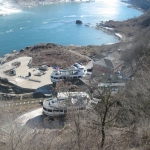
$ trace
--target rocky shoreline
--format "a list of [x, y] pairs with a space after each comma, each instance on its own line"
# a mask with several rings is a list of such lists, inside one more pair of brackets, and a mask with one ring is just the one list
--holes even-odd
[[106, 26], [105, 27], [105, 23], [101, 22], [103, 23], [99, 23], [98, 25], [98, 22], [95, 28], [104, 32], [108, 34], [112, 35], [121, 42], [125, 41], [126, 39], [126, 37], [125, 36], [120, 34], [120, 33], [117, 34], [113, 28]]

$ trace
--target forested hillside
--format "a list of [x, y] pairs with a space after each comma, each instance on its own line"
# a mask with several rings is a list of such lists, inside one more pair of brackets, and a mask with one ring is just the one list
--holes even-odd
[[128, 1], [136, 7], [138, 7], [146, 11], [147, 10], [150, 8], [150, 0], [130, 0]]

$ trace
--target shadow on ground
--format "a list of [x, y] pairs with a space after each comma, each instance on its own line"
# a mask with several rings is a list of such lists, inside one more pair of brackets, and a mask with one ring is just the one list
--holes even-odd
[[58, 117], [52, 118], [47, 116], [41, 115], [35, 117], [31, 119], [30, 119], [26, 122], [26, 126], [30, 127], [28, 128], [36, 129], [34, 128], [41, 129], [45, 128], [54, 129], [59, 129], [64, 127], [65, 122], [64, 117]]
[[34, 92], [33, 97], [36, 98], [42, 98], [47, 97], [52, 94], [53, 89], [52, 91], [52, 85], [50, 84], [46, 85], [45, 85], [39, 88]]
[[52, 89], [52, 88], [51, 84], [46, 84], [48, 85], [41, 86], [40, 88], [36, 88], [38, 89], [34, 92], [40, 92], [44, 94], [50, 94]]

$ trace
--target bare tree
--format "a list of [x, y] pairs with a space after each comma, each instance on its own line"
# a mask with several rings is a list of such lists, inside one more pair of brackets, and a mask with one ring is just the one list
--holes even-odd
[[98, 147], [103, 149], [104, 147], [106, 136], [106, 128], [109, 124], [110, 125], [114, 123], [118, 115], [120, 108], [121, 98], [124, 93], [120, 92], [120, 93], [113, 94], [112, 89], [111, 87], [105, 87], [102, 89], [95, 87], [94, 90], [93, 94], [96, 95], [97, 99], [94, 98], [92, 99], [93, 101], [96, 100], [96, 104], [91, 107], [89, 114], [93, 117], [90, 117], [92, 122], [94, 126], [96, 126], [98, 133], [101, 134], [101, 141], [99, 145], [100, 146]]

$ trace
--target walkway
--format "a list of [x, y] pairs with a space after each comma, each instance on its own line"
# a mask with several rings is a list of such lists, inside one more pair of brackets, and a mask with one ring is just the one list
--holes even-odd
[[[7, 78], [9, 82], [21, 88], [35, 90], [38, 88], [43, 87], [47, 85], [51, 84], [50, 77], [50, 75], [52, 71], [52, 67], [49, 67], [47, 71], [46, 71], [44, 75], [38, 76], [33, 75], [36, 74], [39, 72], [38, 68], [29, 68], [28, 64], [29, 64], [31, 60], [32, 62], [32, 58], [30, 57], [20, 57], [16, 59], [15, 59], [0, 66], [0, 77], [3, 78]], [[14, 76], [7, 75], [3, 72], [14, 69], [15, 69], [16, 73], [16, 75]], [[14, 68], [16, 67], [11, 64], [15, 62], [21, 62], [21, 64], [18, 68]], [[30, 72], [31, 73], [31, 77], [28, 77], [28, 73]]]

